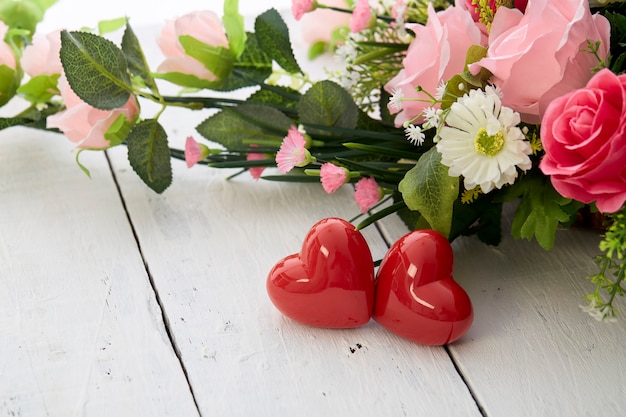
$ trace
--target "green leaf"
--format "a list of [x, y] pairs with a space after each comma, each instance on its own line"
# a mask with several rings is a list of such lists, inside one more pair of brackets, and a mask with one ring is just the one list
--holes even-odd
[[[351, 129], [356, 127], [358, 119], [358, 109], [349, 93], [339, 85], [331, 81], [326, 80], [319, 82], [314, 85], [303, 95], [298, 106], [298, 111], [300, 118], [300, 122], [304, 124], [314, 124]], [[308, 129], [318, 131], [318, 129]]]
[[201, 63], [219, 80], [226, 78], [232, 71], [234, 58], [230, 50], [221, 46], [217, 46], [209, 45], [189, 35], [180, 35], [179, 40], [185, 52], [185, 54], [197, 60]]
[[522, 197], [520, 203], [514, 215], [511, 232], [514, 238], [530, 240], [534, 237], [543, 249], [549, 250], [554, 246], [555, 234], [559, 224], [569, 222], [571, 217], [582, 204], [563, 197], [553, 188], [548, 178], [537, 176], [529, 176], [514, 184], [508, 192], [507, 198], [518, 196]]
[[65, 30], [61, 32], [61, 45], [60, 57], [67, 79], [73, 91], [85, 102], [98, 109], [110, 110], [122, 107], [129, 100], [131, 87], [126, 60], [121, 50], [109, 40], [93, 34], [84, 32], [69, 32]]
[[57, 85], [60, 74], [46, 75], [45, 74], [36, 76], [30, 79], [24, 84], [17, 89], [17, 93], [23, 96], [27, 100], [32, 103], [47, 103], [53, 97], [60, 94]]
[[245, 49], [246, 35], [243, 16], [238, 11], [239, 7], [238, 0], [225, 0], [224, 5], [224, 15], [222, 20], [226, 33], [228, 37], [229, 45], [232, 54], [235, 58], [239, 58]]
[[157, 91], [157, 87], [146, 60], [143, 50], [137, 37], [129, 24], [127, 24], [122, 38], [121, 49], [127, 61], [130, 73], [133, 75], [137, 75], [142, 79], [146, 86], [153, 91]]
[[448, 175], [448, 168], [441, 163], [441, 154], [432, 148], [421, 156], [414, 168], [410, 170], [399, 184], [399, 189], [408, 208], [419, 212], [431, 228], [448, 237], [451, 229], [454, 203], [458, 196], [459, 190], [459, 178]]
[[172, 181], [172, 176], [170, 154], [167, 139], [167, 134], [161, 125], [155, 119], [150, 119], [137, 124], [131, 131], [127, 138], [128, 156], [129, 161], [133, 169], [143, 181], [148, 186], [157, 193], [161, 193], [168, 188]]
[[114, 32], [121, 28], [125, 25], [127, 21], [126, 17], [117, 18], [108, 20], [103, 20], [98, 22], [98, 33], [101, 35]]
[[303, 73], [294, 56], [289, 36], [289, 31], [287, 26], [278, 12], [272, 8], [258, 16], [255, 21], [255, 30], [260, 44], [263, 50], [286, 71], [290, 73]]
[[251, 144], [261, 144], [273, 147], [277, 150], [280, 146], [285, 135], [292, 124], [292, 120], [281, 112], [271, 107], [258, 104], [245, 104], [232, 108], [227, 108], [203, 121], [196, 129], [206, 139], [219, 143], [230, 150], [243, 151], [248, 150]]
[[0, 3], [0, 20], [6, 23], [9, 27], [26, 29], [33, 33], [35, 32], [36, 26], [43, 18], [46, 10], [58, 0], [2, 0]]
[[105, 139], [109, 141], [111, 147], [116, 146], [122, 143], [127, 137], [133, 126], [133, 121], [129, 121], [124, 114], [120, 114], [107, 130], [104, 135]]
[[2, 106], [14, 97], [19, 86], [20, 80], [20, 76], [19, 72], [7, 66], [8, 65], [0, 64], [0, 106]]
[[309, 60], [314, 60], [328, 51], [329, 47], [328, 43], [324, 41], [318, 41], [311, 44], [311, 45], [308, 50], [308, 55], [307, 55]]

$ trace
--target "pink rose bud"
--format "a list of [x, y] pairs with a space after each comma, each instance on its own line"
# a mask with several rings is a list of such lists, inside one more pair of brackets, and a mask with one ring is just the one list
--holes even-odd
[[21, 60], [22, 67], [26, 73], [32, 77], [40, 75], [46, 75], [61, 74], [63, 70], [59, 55], [61, 44], [60, 31], [57, 30], [46, 35], [36, 34], [33, 37], [32, 44], [27, 46], [24, 50]]

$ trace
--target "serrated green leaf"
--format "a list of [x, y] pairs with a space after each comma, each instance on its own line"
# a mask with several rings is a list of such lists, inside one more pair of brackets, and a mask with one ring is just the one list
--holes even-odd
[[122, 38], [121, 49], [127, 61], [130, 73], [134, 76], [139, 76], [146, 86], [153, 91], [157, 91], [157, 87], [144, 54], [143, 50], [137, 37], [129, 24], [127, 24]]
[[278, 12], [272, 8], [258, 16], [255, 21], [255, 31], [260, 45], [264, 51], [286, 71], [290, 73], [303, 73], [294, 55], [289, 36], [289, 29]]
[[31, 78], [17, 89], [17, 93], [23, 97], [28, 101], [32, 103], [46, 103], [53, 97], [60, 94], [57, 85], [60, 74], [47, 75], [43, 74]]
[[229, 47], [234, 57], [239, 58], [245, 49], [246, 39], [246, 35], [243, 16], [239, 12], [239, 4], [238, 0], [225, 0], [224, 5], [224, 15], [222, 20], [226, 33], [228, 37]]
[[289, 109], [296, 109], [299, 101], [291, 99], [291, 97], [300, 97], [300, 93], [287, 87], [278, 86], [274, 86], [273, 90], [265, 89], [261, 89], [251, 95], [247, 100], [248, 102], [266, 104], [270, 104], [276, 107], [281, 107]]
[[98, 109], [110, 110], [122, 107], [129, 100], [131, 88], [126, 60], [121, 50], [109, 40], [87, 32], [69, 32], [65, 30], [61, 32], [61, 47], [60, 56], [64, 71], [71, 88], [83, 101]]
[[230, 50], [221, 46], [217, 46], [209, 45], [189, 35], [180, 35], [179, 41], [185, 52], [185, 54], [197, 60], [201, 63], [219, 80], [225, 79], [232, 71], [234, 58]]
[[431, 228], [448, 237], [451, 229], [454, 203], [458, 196], [459, 188], [459, 178], [448, 175], [448, 168], [441, 163], [441, 155], [434, 147], [421, 156], [414, 168], [410, 170], [399, 184], [398, 188], [408, 208], [419, 212]]
[[128, 156], [129, 161], [133, 169], [148, 187], [157, 193], [161, 193], [168, 188], [172, 181], [171, 161], [166, 132], [160, 124], [155, 119], [149, 119], [139, 123], [133, 128], [127, 138]]
[[251, 144], [262, 144], [266, 147], [273, 143], [276, 150], [280, 147], [283, 139], [293, 122], [281, 112], [271, 107], [258, 104], [245, 104], [232, 108], [227, 108], [203, 121], [196, 129], [206, 139], [219, 143], [230, 150], [243, 151], [249, 149]]
[[[355, 128], [357, 124], [359, 111], [351, 96], [347, 91], [337, 84], [331, 81], [326, 80], [317, 83], [310, 88], [302, 97], [298, 106], [298, 111], [300, 118], [300, 122], [304, 124], [313, 124], [351, 129]], [[318, 129], [310, 129], [312, 134]]]

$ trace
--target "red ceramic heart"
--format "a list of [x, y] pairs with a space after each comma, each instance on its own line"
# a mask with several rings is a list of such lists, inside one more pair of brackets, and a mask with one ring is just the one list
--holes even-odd
[[397, 241], [386, 254], [377, 272], [376, 297], [373, 318], [384, 327], [397, 335], [418, 343], [428, 345], [444, 345], [457, 340], [465, 334], [471, 325], [473, 318], [473, 311], [470, 299], [464, 290], [453, 278], [453, 251], [448, 241], [443, 235], [431, 230], [422, 230], [409, 233]]
[[372, 257], [368, 245], [361, 233], [350, 223], [338, 218], [327, 218], [314, 225], [306, 236], [300, 253], [288, 256], [276, 264], [269, 273], [266, 285], [269, 297], [278, 310], [291, 319], [310, 326], [329, 328], [350, 328], [360, 326], [368, 322], [372, 315], [374, 300], [374, 269]]

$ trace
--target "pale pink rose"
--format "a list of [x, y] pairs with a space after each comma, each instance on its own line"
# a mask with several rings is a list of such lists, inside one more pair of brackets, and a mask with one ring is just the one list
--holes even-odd
[[97, 109], [83, 102], [71, 89], [64, 75], [60, 77], [58, 86], [67, 109], [47, 118], [47, 128], [57, 128], [63, 132], [67, 138], [76, 143], [78, 148], [89, 149], [105, 149], [110, 147], [110, 143], [104, 136], [107, 131], [120, 114], [124, 114], [128, 120], [134, 120], [139, 113], [139, 109], [135, 97], [131, 96], [128, 101], [123, 107], [113, 110], [103, 110]]
[[[312, 44], [316, 42], [330, 42], [333, 31], [342, 27], [348, 27], [350, 20], [350, 14], [328, 9], [319, 8], [314, 11], [303, 16], [300, 21], [302, 37], [307, 44]], [[347, 8], [348, 6], [345, 0], [327, 0], [323, 3], [328, 6]]]
[[382, 195], [381, 190], [375, 179], [367, 177], [359, 180], [356, 184], [354, 198], [362, 213], [366, 213], [371, 208], [380, 201]]
[[60, 31], [56, 30], [46, 35], [36, 33], [33, 37], [32, 43], [25, 48], [21, 60], [22, 66], [25, 72], [32, 77], [40, 75], [46, 75], [61, 74], [63, 71], [59, 53], [60, 53], [61, 44]]
[[4, 22], [0, 21], [0, 65], [5, 65], [12, 69], [16, 69], [16, 59], [13, 51], [7, 43], [3, 41], [9, 28]]
[[[384, 88], [390, 93], [395, 95], [398, 89], [405, 100], [401, 101], [402, 108], [396, 117], [395, 124], [399, 126], [418, 117], [426, 107], [432, 107], [429, 96], [423, 92], [416, 91], [416, 87], [420, 87], [434, 96], [440, 83], [445, 82], [455, 75], [462, 72], [465, 66], [465, 59], [468, 48], [474, 44], [481, 44], [481, 33], [468, 11], [455, 7], [450, 7], [445, 10], [436, 13], [430, 2], [428, 8], [428, 20], [426, 26], [414, 24], [406, 26], [416, 34], [409, 47], [403, 63], [403, 69]], [[390, 103], [389, 110], [393, 113], [399, 112], [394, 103]]]
[[200, 79], [215, 81], [217, 77], [199, 61], [187, 55], [179, 41], [179, 36], [188, 35], [207, 45], [228, 48], [229, 44], [223, 28], [222, 23], [217, 14], [211, 11], [199, 11], [190, 13], [173, 20], [168, 20], [157, 39], [157, 43], [166, 58], [157, 68], [157, 72], [162, 73], [174, 72], [193, 75]]
[[311, 12], [315, 8], [316, 4], [315, 0], [292, 0], [292, 6], [291, 10], [293, 15], [296, 20], [300, 20], [305, 14]]
[[348, 171], [344, 168], [338, 166], [331, 163], [324, 163], [321, 167], [320, 174], [322, 185], [325, 191], [329, 194], [331, 194], [338, 190], [341, 186], [347, 182], [349, 178]]
[[541, 127], [541, 138], [545, 153], [539, 166], [543, 173], [550, 176], [553, 186], [561, 195], [586, 203], [596, 202], [598, 209], [605, 214], [619, 210], [626, 200], [626, 75], [617, 76], [606, 68], [595, 74], [584, 88], [573, 91], [552, 101], [545, 112]]
[[591, 77], [593, 68], [597, 66], [598, 62], [594, 55], [582, 50], [587, 48], [587, 41], [595, 42], [600, 40], [601, 44], [598, 54], [601, 59], [605, 59], [609, 50], [610, 34], [610, 24], [602, 15], [591, 15], [587, 0], [530, 0], [524, 15], [517, 9], [499, 8], [491, 27], [488, 55], [477, 63], [470, 66], [470, 71], [477, 73], [482, 66], [493, 74], [492, 82], [502, 89], [503, 96], [502, 104], [520, 113], [524, 123], [540, 123], [543, 109], [555, 98], [575, 89], [583, 87]]
[[369, 27], [371, 23], [372, 17], [372, 11], [369, 5], [369, 0], [359, 0], [353, 11], [350, 21], [349, 25], [351, 32], [357, 33]]

